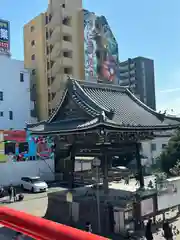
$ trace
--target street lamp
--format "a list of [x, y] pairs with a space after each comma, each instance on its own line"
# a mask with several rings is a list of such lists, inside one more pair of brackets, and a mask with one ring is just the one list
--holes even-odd
[[99, 168], [101, 164], [101, 163], [100, 159], [96, 158], [94, 158], [93, 163], [92, 163], [95, 168], [96, 166], [96, 195], [97, 207], [98, 223], [98, 232], [101, 233], [101, 222], [100, 209], [100, 205], [99, 190]]

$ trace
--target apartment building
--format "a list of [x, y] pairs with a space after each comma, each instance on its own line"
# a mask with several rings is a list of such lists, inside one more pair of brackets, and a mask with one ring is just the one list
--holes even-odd
[[25, 67], [32, 69], [35, 81], [32, 85], [31, 91], [36, 105], [38, 119], [43, 120], [48, 118], [56, 108], [62, 96], [65, 85], [69, 76], [80, 79], [84, 79], [84, 53], [82, 50], [84, 46], [84, 40], [83, 36], [84, 28], [84, 23], [82, 9], [82, 0], [49, 0], [49, 4], [46, 12], [41, 14], [33, 19], [24, 26], [24, 57]]
[[130, 58], [127, 60], [120, 63], [119, 67], [120, 73], [120, 77], [119, 84], [123, 86], [129, 86], [132, 92], [144, 103], [151, 108], [155, 110], [156, 110], [156, 106], [155, 87], [154, 64], [154, 60], [143, 57], [137, 57], [135, 58]]

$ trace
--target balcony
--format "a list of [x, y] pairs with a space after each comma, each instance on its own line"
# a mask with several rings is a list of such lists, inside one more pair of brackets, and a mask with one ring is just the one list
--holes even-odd
[[51, 55], [51, 60], [55, 60], [56, 58], [60, 57], [61, 50], [61, 46], [60, 42], [56, 42], [54, 45], [50, 55]]
[[36, 88], [37, 87], [33, 86], [30, 91], [30, 100], [33, 101], [37, 101], [37, 95]]
[[66, 77], [68, 76], [63, 74], [61, 75], [62, 74], [57, 74], [52, 84], [51, 85], [51, 92], [58, 92], [62, 90], [60, 89], [64, 89], [66, 85], [68, 77]]
[[61, 25], [63, 17], [63, 13], [61, 14], [62, 11], [59, 9], [59, 11], [54, 11], [54, 14], [53, 12], [52, 17], [48, 24], [48, 27], [52, 29], [53, 29], [57, 26]]
[[60, 83], [61, 79], [62, 78], [60, 73], [58, 73], [55, 77], [50, 87], [52, 93], [53, 92], [57, 92], [58, 91], [60, 87]]
[[52, 77], [56, 77], [57, 74], [60, 73], [61, 68], [60, 61], [56, 62], [55, 61], [51, 69], [48, 70], [48, 74], [49, 72]]
[[62, 24], [63, 32], [63, 33], [71, 35], [72, 34], [72, 30], [71, 26], [66, 25]]
[[73, 64], [73, 59], [68, 57], [63, 57], [63, 65], [66, 66], [70, 66], [70, 68]]
[[61, 37], [62, 25], [58, 25], [60, 26], [57, 26], [54, 28], [48, 41], [50, 43], [48, 44], [53, 44], [57, 42], [57, 41], [61, 41], [62, 38]]
[[62, 43], [62, 48], [65, 49], [72, 50], [73, 49], [72, 44], [72, 42], [63, 40]]

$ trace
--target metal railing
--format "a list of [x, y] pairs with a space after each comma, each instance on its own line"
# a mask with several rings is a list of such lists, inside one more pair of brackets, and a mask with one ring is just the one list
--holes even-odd
[[12, 209], [5, 207], [0, 207], [0, 224], [4, 225], [4, 226], [16, 231], [16, 232], [20, 232], [34, 239], [43, 240], [58, 240], [56, 239], [63, 240], [85, 240], [83, 239], [90, 240], [107, 240], [106, 238], [99, 236], [70, 227], [50, 221], [39, 217], [33, 216], [29, 214]]

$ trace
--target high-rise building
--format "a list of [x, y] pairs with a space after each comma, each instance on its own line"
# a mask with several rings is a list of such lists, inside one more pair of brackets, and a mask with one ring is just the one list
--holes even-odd
[[154, 64], [154, 61], [150, 59], [142, 57], [137, 57], [135, 58], [130, 58], [126, 61], [121, 62], [119, 66], [120, 72], [120, 79], [119, 84], [123, 86], [129, 86], [130, 90], [144, 103], [151, 108], [155, 110], [156, 110], [156, 106], [155, 87]]
[[64, 85], [66, 84], [67, 76], [72, 76], [78, 79], [83, 79], [91, 81], [111, 83], [118, 83], [119, 75], [118, 45], [105, 17], [103, 16], [97, 16], [93, 13], [82, 9], [82, 0], [49, 0], [48, 8], [46, 12], [39, 15], [24, 26], [24, 45], [25, 67], [32, 69], [36, 79], [33, 90], [33, 96], [36, 96], [37, 111], [39, 120], [43, 120], [48, 118], [56, 108], [63, 94]]
[[25, 67], [33, 70], [36, 80], [33, 90], [36, 94], [37, 111], [39, 120], [47, 119], [53, 112], [59, 102], [68, 76], [73, 76], [74, 78], [83, 79], [84, 77], [84, 59], [83, 48], [84, 42], [83, 35], [84, 29], [82, 9], [82, 0], [50, 0], [47, 11], [36, 17], [24, 26], [24, 47]]

